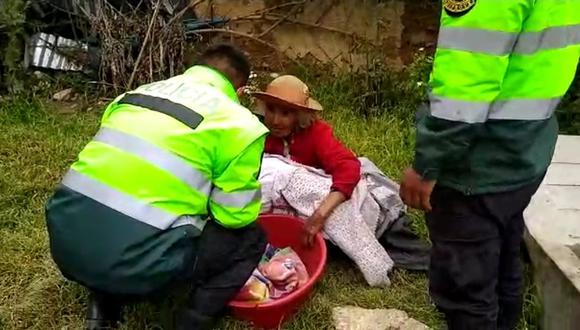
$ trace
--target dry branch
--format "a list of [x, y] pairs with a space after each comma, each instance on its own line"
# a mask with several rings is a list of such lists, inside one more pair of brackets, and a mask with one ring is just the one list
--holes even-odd
[[294, 6], [303, 5], [307, 2], [303, 0], [304, 1], [293, 1], [270, 7], [259, 10], [255, 13], [267, 13], [280, 9], [290, 6]]
[[231, 21], [243, 20], [244, 18], [251, 17], [263, 17], [268, 14], [279, 9], [285, 8], [286, 7], [303, 5], [307, 2], [304, 0], [302, 1], [296, 1], [288, 2], [278, 5], [266, 8], [260, 9], [257, 10], [252, 13], [245, 15], [232, 17], [230, 20]]
[[282, 23], [286, 22], [289, 23], [325, 30], [331, 32], [342, 34], [354, 38], [358, 38], [358, 36], [354, 33], [331, 27], [326, 26], [321, 24], [311, 23], [289, 18], [280, 17], [279, 15], [268, 14], [263, 16], [257, 15], [240, 16], [231, 19], [230, 21], [259, 20], [274, 21], [278, 21], [282, 18]]
[[265, 36], [275, 29], [278, 26], [286, 20], [290, 18], [291, 16], [295, 14], [298, 8], [296, 5], [286, 16], [280, 18], [267, 29], [259, 35], [259, 38], [261, 38]]
[[255, 36], [241, 32], [232, 30], [224, 29], [214, 29], [201, 29], [193, 31], [198, 34], [209, 33], [224, 33], [228, 34], [242, 37], [247, 38], [266, 46], [274, 50], [279, 53], [284, 55], [296, 65], [300, 65], [299, 62], [292, 58], [287, 54], [283, 51], [274, 45]]
[[154, 10], [162, 7], [154, 5], [158, 0], [144, 1], [144, 5], [129, 10], [120, 15], [106, 4], [106, 0], [95, 0], [95, 12], [89, 13], [88, 20], [92, 29], [92, 33], [98, 37], [101, 43], [100, 79], [109, 83], [116, 89], [126, 88], [130, 85], [139, 85], [161, 79], [165, 79], [182, 70], [183, 67], [186, 37], [182, 23], [166, 24], [170, 17], [164, 17], [160, 9], [156, 15]]
[[182, 10], [173, 17], [171, 18], [167, 24], [169, 26], [176, 22], [175, 21], [179, 19], [189, 10], [195, 9], [198, 5], [206, 1], [204, 0], [198, 0], [182, 9]]
[[[158, 0], [156, 4], [155, 9], [149, 24], [142, 47], [136, 60], [134, 66], [133, 70], [126, 88], [131, 89], [132, 84], [139, 66], [141, 59], [150, 37], [153, 25], [158, 16], [161, 5], [161, 0]], [[152, 64], [150, 60], [150, 67]]]
[[315, 24], [320, 24], [320, 23], [336, 5], [336, 0], [332, 0], [330, 4], [323, 10], [321, 14], [315, 22]]

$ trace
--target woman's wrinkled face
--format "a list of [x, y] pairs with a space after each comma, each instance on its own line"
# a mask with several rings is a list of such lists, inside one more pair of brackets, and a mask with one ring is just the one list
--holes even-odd
[[291, 135], [294, 131], [298, 124], [298, 115], [296, 110], [286, 108], [277, 106], [266, 105], [265, 114], [265, 124], [268, 128], [273, 136], [280, 138], [285, 138]]

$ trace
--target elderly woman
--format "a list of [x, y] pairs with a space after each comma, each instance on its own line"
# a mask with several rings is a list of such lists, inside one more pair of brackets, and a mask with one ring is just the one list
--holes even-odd
[[310, 97], [308, 86], [296, 77], [287, 75], [276, 78], [268, 85], [266, 91], [251, 93], [257, 98], [258, 112], [264, 116], [266, 126], [270, 129], [270, 135], [266, 138], [265, 153], [281, 155], [301, 164], [321, 169], [332, 177], [332, 184], [330, 192], [310, 218], [306, 221], [304, 229], [303, 240], [306, 245], [311, 245], [314, 237], [324, 226], [326, 221], [336, 207], [350, 198], [361, 177], [361, 164], [354, 154], [335, 137], [331, 126], [319, 118], [319, 114], [323, 109], [319, 103]]

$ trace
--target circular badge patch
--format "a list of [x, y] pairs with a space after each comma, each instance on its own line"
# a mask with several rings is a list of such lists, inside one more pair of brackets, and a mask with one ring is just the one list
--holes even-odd
[[461, 16], [465, 14], [471, 10], [476, 4], [476, 0], [444, 0], [443, 5], [447, 13], [451, 16]]

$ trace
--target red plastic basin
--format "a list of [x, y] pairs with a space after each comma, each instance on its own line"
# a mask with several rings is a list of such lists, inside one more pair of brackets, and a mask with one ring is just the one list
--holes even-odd
[[327, 257], [327, 249], [323, 238], [319, 233], [315, 239], [314, 246], [308, 249], [301, 244], [301, 233], [304, 223], [299, 219], [293, 217], [281, 215], [262, 215], [258, 220], [264, 229], [270, 243], [275, 246], [281, 248], [290, 246], [301, 258], [310, 276], [309, 281], [302, 287], [283, 298], [266, 303], [258, 304], [254, 302], [234, 301], [229, 303], [233, 316], [237, 318], [251, 322], [257, 328], [270, 329], [277, 328], [284, 322], [290, 318], [309, 297], [315, 283], [319, 280], [323, 273]]

